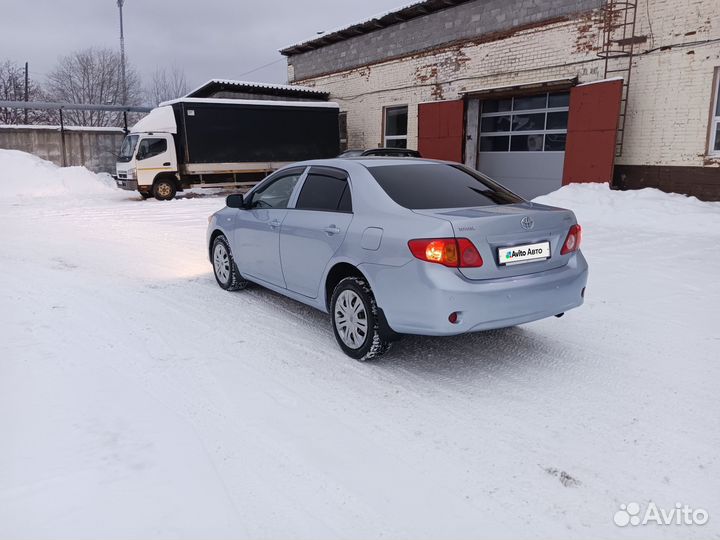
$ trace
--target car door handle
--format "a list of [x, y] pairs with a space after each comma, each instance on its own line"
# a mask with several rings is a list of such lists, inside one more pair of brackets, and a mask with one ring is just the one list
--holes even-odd
[[329, 235], [334, 235], [340, 233], [341, 231], [339, 228], [334, 225], [331, 225], [327, 227], [322, 230]]
[[280, 221], [276, 219], [273, 220], [269, 222], [269, 226], [273, 229], [274, 229], [280, 226]]
[[169, 166], [172, 164], [169, 162], [165, 162], [164, 161], [163, 166]]

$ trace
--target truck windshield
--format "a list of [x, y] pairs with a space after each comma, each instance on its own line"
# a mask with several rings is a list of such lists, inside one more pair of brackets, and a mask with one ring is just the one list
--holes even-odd
[[137, 135], [127, 135], [124, 140], [118, 157], [118, 162], [128, 162], [132, 159], [138, 140], [139, 136]]

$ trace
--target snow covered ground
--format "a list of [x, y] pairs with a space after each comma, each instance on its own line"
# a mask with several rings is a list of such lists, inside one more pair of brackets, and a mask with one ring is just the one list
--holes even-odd
[[[79, 168], [62, 170], [20, 152], [0, 151], [0, 538], [423, 538], [720, 538], [720, 279], [720, 205], [652, 190], [613, 193], [602, 185], [571, 186], [542, 198], [542, 202], [573, 208], [584, 229], [584, 249], [591, 271], [585, 305], [564, 316], [509, 329], [451, 338], [405, 337], [378, 363], [360, 364], [345, 357], [335, 344], [327, 316], [258, 287], [230, 295], [215, 285], [204, 243], [207, 216], [224, 205], [222, 197], [190, 198], [161, 203], [114, 189], [108, 181]], [[613, 516], [621, 504], [650, 502], [670, 510], [678, 502], [709, 511], [707, 525], [615, 526]]]

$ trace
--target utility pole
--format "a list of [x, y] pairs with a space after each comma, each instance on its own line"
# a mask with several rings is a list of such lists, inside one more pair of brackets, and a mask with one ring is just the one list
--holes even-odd
[[127, 98], [126, 69], [123, 22], [123, 7], [125, 0], [117, 0], [117, 5], [119, 9], [120, 31], [120, 41], [121, 63], [122, 104], [126, 106]]
[[[28, 103], [28, 85], [29, 81], [28, 70], [28, 62], [25, 62], [24, 85], [24, 101]], [[27, 125], [28, 123], [28, 110], [26, 107], [24, 110], [24, 124]]]

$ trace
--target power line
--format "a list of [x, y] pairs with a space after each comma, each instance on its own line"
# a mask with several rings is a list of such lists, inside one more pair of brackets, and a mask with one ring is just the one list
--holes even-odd
[[236, 76], [239, 77], [243, 77], [250, 74], [270, 66], [278, 63], [282, 61], [286, 61], [284, 57], [282, 57], [278, 59], [250, 70], [240, 74]]

